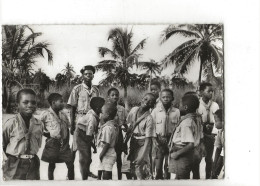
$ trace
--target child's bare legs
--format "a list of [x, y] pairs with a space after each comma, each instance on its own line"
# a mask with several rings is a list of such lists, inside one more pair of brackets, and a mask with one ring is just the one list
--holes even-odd
[[163, 157], [161, 153], [159, 153], [157, 158], [155, 162], [156, 168], [156, 177], [157, 181], [159, 179], [163, 179], [163, 165], [164, 155]]
[[68, 174], [67, 175], [69, 180], [74, 180], [75, 175], [74, 170], [74, 165], [73, 161], [68, 161], [70, 162], [65, 162], [68, 170]]
[[164, 172], [165, 176], [164, 174], [164, 179], [170, 179], [171, 175], [168, 171], [168, 165], [169, 161], [168, 163], [168, 157], [169, 155], [168, 154], [164, 156], [165, 161], [164, 168]]
[[48, 170], [48, 179], [50, 180], [54, 180], [54, 171], [56, 166], [55, 163], [49, 163]]
[[122, 180], [122, 172], [121, 171], [122, 165], [121, 152], [118, 152], [117, 154], [117, 158], [116, 163], [117, 161], [117, 166], [118, 180]]
[[98, 180], [101, 180], [103, 171], [102, 170], [98, 170]]
[[103, 171], [103, 180], [112, 180], [112, 171]]

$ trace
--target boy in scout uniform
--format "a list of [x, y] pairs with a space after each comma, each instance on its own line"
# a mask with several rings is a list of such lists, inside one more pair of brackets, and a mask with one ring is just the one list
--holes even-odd
[[156, 98], [156, 103], [155, 107], [158, 106], [159, 106], [160, 102], [161, 104], [160, 97], [159, 98], [161, 90], [161, 86], [160, 82], [156, 81], [153, 81], [151, 84], [150, 88], [150, 92], [154, 94]]
[[50, 105], [50, 108], [42, 114], [41, 120], [44, 124], [45, 130], [47, 133], [45, 134], [47, 138], [46, 143], [42, 156], [42, 160], [49, 163], [48, 172], [48, 180], [54, 180], [54, 175], [53, 175], [55, 167], [55, 163], [61, 163], [65, 162], [68, 169], [68, 179], [73, 181], [74, 177], [74, 165], [72, 159], [72, 153], [70, 149], [69, 142], [69, 121], [65, 113], [62, 112], [64, 105], [63, 99], [61, 95], [57, 93], [53, 93], [48, 96], [48, 101]]
[[118, 124], [116, 120], [113, 119], [116, 117], [117, 112], [117, 108], [115, 104], [113, 103], [106, 103], [102, 108], [102, 119], [104, 122], [100, 129], [99, 138], [98, 136], [99, 145], [102, 149], [99, 156], [100, 160], [99, 169], [100, 172], [102, 169], [103, 179], [104, 180], [111, 180], [112, 178], [112, 170], [113, 166], [115, 163], [117, 158], [117, 154], [115, 148], [116, 142], [118, 135]]
[[87, 180], [89, 175], [90, 170], [89, 172], [90, 165], [92, 161], [91, 157], [92, 155], [91, 149], [92, 143], [93, 138], [94, 140], [94, 135], [97, 131], [97, 129], [99, 121], [99, 114], [101, 113], [101, 109], [104, 104], [105, 100], [103, 98], [97, 97], [93, 97], [90, 102], [91, 111], [90, 109], [87, 114], [82, 117], [78, 119], [77, 124], [76, 130], [75, 131], [76, 141], [79, 153], [80, 173], [81, 171], [82, 178], [83, 180]]
[[11, 180], [15, 179], [24, 180], [40, 180], [40, 174], [39, 170], [40, 166], [40, 162], [37, 154], [42, 142], [43, 126], [41, 121], [33, 117], [33, 113], [35, 112], [36, 108], [36, 95], [34, 91], [30, 89], [21, 89], [17, 94], [18, 114], [9, 119], [4, 123], [3, 128], [3, 151], [7, 157], [7, 159], [3, 166], [3, 174], [4, 180]]
[[182, 116], [178, 124], [174, 130], [170, 140], [169, 147], [170, 147], [169, 170], [171, 173], [175, 173], [176, 175], [175, 179], [190, 179], [190, 174], [194, 160], [194, 147], [198, 146], [200, 142], [201, 138], [201, 120], [196, 111], [199, 106], [199, 100], [197, 96], [188, 94], [183, 96], [181, 103], [180, 110]]
[[[170, 175], [168, 172], [168, 145], [169, 139], [173, 131], [179, 120], [180, 114], [180, 113], [179, 109], [175, 108], [172, 103], [174, 99], [172, 90], [168, 89], [163, 89], [165, 90], [162, 90], [160, 99], [162, 104], [157, 105], [153, 110], [151, 114], [155, 123], [156, 138], [157, 139], [153, 141], [153, 155], [155, 159], [156, 175], [156, 179], [164, 179], [162, 178], [170, 179]], [[163, 176], [163, 163], [165, 159], [164, 168], [165, 176]]]
[[[83, 67], [80, 71], [82, 75], [83, 81], [81, 84], [77, 85], [73, 88], [69, 98], [67, 104], [71, 106], [70, 114], [71, 128], [71, 133], [73, 136], [73, 143], [72, 147], [73, 153], [73, 162], [75, 161], [75, 157], [77, 149], [76, 137], [73, 135], [76, 127], [77, 120], [84, 115], [90, 110], [90, 99], [93, 97], [98, 97], [99, 95], [99, 91], [97, 87], [91, 84], [94, 77], [95, 72], [95, 68], [92, 66], [88, 65]], [[95, 177], [97, 177], [92, 174], [90, 172], [90, 175]]]
[[129, 126], [124, 142], [126, 145], [130, 138], [130, 149], [128, 159], [131, 163], [131, 170], [132, 174], [136, 180], [136, 178], [140, 180], [149, 179], [151, 178], [150, 169], [150, 159], [149, 154], [153, 137], [155, 137], [155, 133], [154, 128], [153, 119], [150, 113], [150, 109], [154, 107], [156, 100], [155, 96], [151, 93], [147, 93], [142, 99], [140, 107], [133, 107], [129, 113], [127, 118], [127, 122]]
[[118, 180], [121, 180], [122, 178], [121, 167], [122, 169], [122, 157], [121, 157], [123, 150], [123, 139], [122, 126], [125, 131], [127, 129], [126, 120], [126, 115], [125, 108], [122, 106], [118, 104], [119, 96], [119, 91], [115, 88], [110, 88], [108, 91], [108, 98], [109, 102], [115, 104], [117, 109], [117, 113], [115, 117], [116, 118], [114, 118], [118, 128], [118, 135], [117, 142], [115, 147], [117, 155], [117, 162]]

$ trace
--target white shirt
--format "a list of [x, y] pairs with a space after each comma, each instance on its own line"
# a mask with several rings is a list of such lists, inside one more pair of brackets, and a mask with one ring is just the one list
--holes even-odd
[[215, 102], [211, 100], [210, 100], [207, 105], [202, 99], [201, 97], [200, 102], [200, 104], [198, 110], [197, 109], [198, 114], [200, 114], [202, 118], [203, 123], [207, 122], [207, 118], [208, 114], [207, 108], [209, 108], [209, 117], [210, 121], [208, 122], [213, 123], [214, 123], [214, 128], [213, 126], [212, 134], [216, 134], [218, 133], [218, 129], [215, 126], [214, 113], [219, 109], [219, 105]]

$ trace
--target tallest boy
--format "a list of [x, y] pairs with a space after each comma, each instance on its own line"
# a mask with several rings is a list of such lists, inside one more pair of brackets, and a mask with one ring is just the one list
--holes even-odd
[[73, 88], [71, 93], [67, 104], [71, 106], [70, 116], [71, 122], [71, 133], [73, 136], [73, 144], [72, 148], [73, 152], [73, 157], [75, 161], [75, 154], [77, 150], [76, 139], [74, 134], [76, 122], [79, 118], [87, 113], [90, 109], [90, 99], [93, 97], [98, 97], [99, 95], [99, 91], [97, 87], [92, 85], [92, 81], [94, 77], [95, 72], [95, 68], [91, 65], [87, 65], [81, 69], [82, 78], [83, 80], [81, 84], [77, 85]]

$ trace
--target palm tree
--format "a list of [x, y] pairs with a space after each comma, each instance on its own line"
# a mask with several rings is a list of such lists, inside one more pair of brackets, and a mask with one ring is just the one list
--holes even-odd
[[156, 61], [155, 63], [155, 60], [151, 59], [150, 62], [140, 62], [138, 63], [138, 67], [141, 67], [142, 70], [146, 70], [146, 74], [150, 76], [149, 81], [149, 91], [150, 89], [151, 84], [152, 80], [154, 74], [155, 77], [156, 75], [161, 73], [161, 68], [160, 63], [159, 65]]
[[56, 88], [59, 90], [66, 82], [67, 78], [64, 74], [58, 73], [55, 77]]
[[[39, 57], [44, 57], [43, 51], [46, 51], [48, 58], [48, 63], [52, 65], [52, 52], [48, 48], [49, 44], [45, 42], [35, 42], [36, 38], [42, 35], [42, 33], [35, 33], [29, 26], [25, 25], [6, 25], [2, 27], [2, 67], [6, 69], [6, 75], [2, 82], [4, 87], [8, 90], [7, 97], [7, 105], [6, 112], [10, 112], [10, 107], [12, 90], [12, 86], [15, 82], [21, 84], [21, 80], [24, 80], [24, 77], [26, 77], [30, 67], [36, 62], [35, 59]], [[18, 75], [17, 79], [14, 79], [16, 72]], [[25, 69], [28, 68], [28, 70]]]
[[50, 78], [40, 69], [38, 69], [38, 70], [34, 75], [33, 82], [34, 84], [38, 84], [39, 86], [39, 94], [40, 92], [39, 96], [41, 100], [44, 100], [44, 94], [45, 90], [49, 91], [49, 87], [52, 82]]
[[71, 80], [74, 76], [75, 72], [72, 65], [69, 64], [69, 62], [65, 65], [65, 69], [62, 70], [62, 71], [66, 77], [67, 83], [68, 83], [68, 87], [71, 87]]
[[115, 29], [111, 29], [108, 35], [108, 41], [112, 41], [112, 50], [105, 47], [99, 47], [98, 50], [101, 57], [105, 57], [105, 55], [110, 55], [111, 59], [107, 59], [99, 62], [95, 69], [106, 72], [106, 81], [111, 83], [115, 81], [124, 88], [124, 94], [125, 106], [128, 111], [128, 106], [129, 108], [127, 97], [127, 88], [131, 83], [135, 76], [128, 71], [134, 66], [134, 65], [138, 63], [138, 58], [140, 57], [139, 50], [144, 48], [145, 43], [147, 39], [144, 39], [137, 44], [133, 49], [132, 45], [132, 41], [133, 33], [131, 29], [130, 33], [127, 29], [117, 28], [113, 28]]
[[172, 52], [166, 57], [162, 61], [163, 67], [165, 68], [171, 64], [176, 64], [175, 73], [185, 74], [190, 66], [196, 59], [200, 61], [199, 76], [199, 83], [201, 83], [202, 70], [206, 68], [207, 64], [209, 64], [213, 71], [214, 68], [219, 69], [223, 63], [223, 52], [222, 47], [218, 47], [219, 44], [223, 46], [223, 25], [219, 24], [191, 24], [187, 25], [170, 25], [167, 29], [163, 31], [162, 39], [162, 43], [163, 43], [173, 36], [178, 34], [190, 39], [180, 45]]

